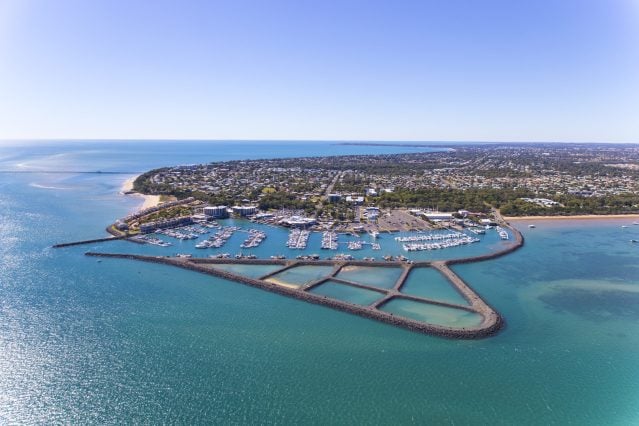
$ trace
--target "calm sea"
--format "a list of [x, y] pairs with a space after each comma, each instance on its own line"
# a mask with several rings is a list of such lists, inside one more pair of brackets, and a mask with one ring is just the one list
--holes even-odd
[[140, 206], [141, 199], [118, 194], [125, 179], [154, 167], [236, 159], [317, 155], [413, 152], [422, 149], [406, 147], [341, 146], [326, 143], [234, 142], [52, 142], [0, 148], [0, 423], [118, 423], [451, 424], [635, 424], [639, 423], [639, 247], [628, 240], [639, 239], [639, 227], [626, 220], [567, 222], [537, 222], [535, 230], [522, 223], [526, 247], [504, 258], [455, 268], [487, 301], [504, 314], [508, 325], [499, 335], [479, 341], [457, 341], [425, 336], [211, 277], [161, 266], [118, 260], [97, 261], [83, 256], [86, 250], [119, 251], [158, 250], [121, 242], [56, 250], [48, 247], [58, 242], [102, 236], [106, 225]]

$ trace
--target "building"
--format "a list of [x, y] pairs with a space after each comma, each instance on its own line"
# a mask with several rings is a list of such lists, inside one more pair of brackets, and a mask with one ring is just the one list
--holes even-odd
[[422, 214], [430, 221], [444, 221], [451, 220], [453, 219], [453, 215], [452, 213], [432, 212], [427, 212]]
[[258, 210], [257, 206], [233, 206], [232, 209], [233, 213], [240, 216], [244, 217], [249, 216], [255, 214]]
[[227, 206], [206, 206], [208, 207], [204, 207], [203, 212], [208, 218], [218, 219], [219, 218], [227, 218], [229, 215]]
[[332, 194], [328, 194], [328, 198], [327, 196], [328, 202], [333, 203], [339, 202], [341, 199], [341, 194], [335, 193], [330, 193]]
[[191, 216], [194, 223], [200, 223], [205, 222], [210, 218], [203, 214], [195, 214]]
[[297, 227], [305, 228], [316, 224], [317, 222], [316, 218], [297, 216], [291, 216], [281, 220], [280, 224], [284, 226]]
[[182, 226], [189, 225], [193, 223], [192, 216], [181, 216], [183, 217], [172, 218], [154, 222], [150, 222], [146, 223], [140, 225], [140, 232], [143, 234], [153, 232], [157, 229]]
[[346, 198], [346, 202], [351, 203], [353, 203], [357, 205], [360, 205], [364, 203], [364, 197], [362, 196], [354, 196], [356, 197], [351, 196], [347, 196]]
[[556, 201], [544, 198], [521, 198], [521, 200], [531, 203], [532, 203], [545, 207], [551, 207], [560, 205], [560, 203], [556, 202]]
[[115, 223], [116, 230], [117, 229], [121, 231], [128, 231], [129, 229], [129, 225], [125, 222], [121, 221], [123, 220], [118, 219]]
[[373, 221], [377, 219], [380, 213], [380, 211], [378, 207], [367, 207], [366, 210], [366, 215], [367, 219]]
[[274, 214], [270, 213], [259, 213], [254, 216], [255, 219], [260, 220], [272, 219], [276, 216]]

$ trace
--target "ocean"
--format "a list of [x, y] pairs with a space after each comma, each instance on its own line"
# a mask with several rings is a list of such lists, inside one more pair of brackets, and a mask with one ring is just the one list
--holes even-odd
[[[451, 340], [419, 334], [216, 278], [165, 266], [109, 258], [99, 262], [82, 254], [87, 250], [152, 253], [192, 249], [175, 245], [169, 249], [114, 242], [52, 250], [54, 243], [105, 236], [104, 227], [142, 205], [141, 198], [120, 195], [122, 182], [153, 167], [239, 159], [422, 151], [416, 147], [338, 145], [320, 142], [66, 141], [44, 141], [0, 148], [0, 423], [154, 423], [291, 424], [537, 424], [622, 425], [639, 424], [639, 245], [628, 242], [639, 237], [639, 227], [626, 220], [516, 222], [527, 240], [523, 249], [499, 259], [454, 267], [455, 271], [506, 318], [506, 327], [499, 334], [479, 341]], [[274, 243], [284, 240], [286, 234], [273, 236]], [[391, 244], [385, 235], [379, 243]]]

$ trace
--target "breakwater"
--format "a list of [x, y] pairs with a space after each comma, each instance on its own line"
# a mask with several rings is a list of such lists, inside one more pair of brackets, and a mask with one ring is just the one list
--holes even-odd
[[[497, 251], [484, 255], [440, 261], [423, 261], [415, 262], [393, 261], [287, 259], [230, 259], [192, 258], [111, 253], [101, 253], [89, 252], [86, 256], [91, 256], [134, 260], [169, 265], [233, 281], [274, 293], [335, 309], [421, 333], [450, 338], [475, 339], [485, 337], [495, 333], [501, 329], [505, 323], [501, 315], [477, 294], [472, 287], [454, 272], [448, 265], [483, 261], [503, 256], [524, 246], [524, 237], [517, 229], [504, 222], [500, 225], [506, 228], [513, 234], [513, 240]], [[421, 321], [397, 315], [383, 310], [384, 306], [398, 300], [420, 303], [474, 313], [482, 317], [478, 325], [463, 327], [453, 327]], [[413, 270], [419, 267], [429, 267], [437, 270], [462, 297], [468, 304], [459, 304], [413, 295], [402, 293], [401, 289]], [[338, 273], [346, 266], [382, 268], [402, 268], [401, 272], [391, 288], [382, 288], [341, 278]], [[366, 291], [379, 293], [380, 297], [368, 305], [361, 305], [314, 293], [311, 290], [330, 282]], [[320, 278], [296, 287], [268, 281], [267, 279], [299, 266], [331, 266], [332, 270]], [[280, 267], [257, 278], [253, 278], [219, 268], [214, 266], [227, 264], [246, 265], [275, 265]], [[102, 239], [57, 245], [57, 247], [120, 239], [127, 237], [121, 236]]]
[[514, 237], [514, 242], [509, 244], [502, 249], [494, 252], [482, 255], [447, 260], [445, 264], [454, 264], [471, 263], [493, 259], [507, 255], [521, 248], [524, 244], [524, 238], [520, 231], [514, 227], [506, 223], [502, 223], [501, 226], [511, 231]]
[[[271, 292], [335, 309], [421, 333], [450, 338], [472, 339], [485, 337], [498, 331], [503, 323], [501, 316], [487, 304], [459, 277], [451, 269], [444, 269], [440, 263], [423, 262], [412, 264], [401, 262], [388, 262], [304, 260], [226, 259], [185, 258], [112, 253], [96, 253], [88, 252], [88, 256], [136, 260], [173, 266], [230, 280]], [[420, 321], [400, 316], [381, 310], [384, 305], [395, 299], [407, 300], [477, 313], [483, 318], [479, 325], [471, 327], [452, 327]], [[440, 270], [451, 283], [468, 301], [470, 305], [460, 305], [412, 295], [405, 294], [400, 292], [401, 287], [413, 268], [418, 266], [433, 266]], [[389, 267], [401, 267], [403, 271], [391, 289], [384, 289], [335, 277], [343, 266]], [[334, 281], [341, 284], [380, 293], [380, 300], [367, 306], [359, 305], [313, 293], [308, 291], [328, 281]], [[299, 288], [293, 288], [266, 281], [264, 279], [295, 267], [307, 265], [320, 266], [333, 266], [332, 271], [322, 278]], [[282, 267], [258, 279], [252, 278], [213, 267], [217, 264], [262, 265], [277, 265]]]
[[87, 244], [119, 240], [125, 239], [129, 237], [126, 235], [122, 235], [120, 236], [113, 236], [101, 238], [86, 240], [72, 242], [55, 244], [51, 247], [55, 248], [60, 248]]

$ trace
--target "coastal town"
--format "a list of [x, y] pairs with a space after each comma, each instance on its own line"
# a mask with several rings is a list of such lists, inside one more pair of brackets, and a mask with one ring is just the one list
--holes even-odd
[[298, 209], [321, 220], [357, 221], [363, 218], [362, 206], [410, 208], [452, 212], [462, 209], [486, 213], [494, 206], [509, 216], [634, 213], [639, 210], [639, 149], [635, 146], [557, 144], [553, 145], [525, 144], [481, 144], [455, 147], [437, 152], [420, 152], [391, 155], [368, 155], [236, 161], [195, 165], [185, 165], [153, 170], [142, 175], [135, 181], [134, 189], [140, 193], [174, 196], [181, 199], [191, 196], [214, 205], [254, 205], [264, 211], [283, 208]]
[[[286, 226], [354, 232], [377, 232], [428, 229], [442, 221], [464, 223], [469, 219], [476, 222], [493, 220], [492, 211], [498, 210], [505, 216], [540, 215], [623, 214], [639, 212], [639, 150], [636, 146], [601, 144], [474, 144], [428, 152], [388, 155], [363, 155], [252, 160], [177, 166], [153, 170], [137, 177], [132, 188], [139, 193], [156, 195], [191, 208], [190, 213], [216, 219], [231, 215]], [[166, 210], [173, 205], [165, 202], [162, 215], [145, 215], [146, 223], [176, 218], [186, 212], [176, 209]], [[126, 219], [119, 226], [125, 228]]]
[[[409, 260], [416, 254], [473, 245], [483, 240], [488, 231], [496, 241], [512, 238], [503, 216], [569, 216], [579, 214], [631, 214], [639, 211], [639, 188], [637, 184], [639, 149], [633, 146], [594, 145], [590, 146], [513, 144], [509, 145], [473, 145], [406, 154], [251, 160], [179, 166], [152, 170], [131, 180], [128, 192], [153, 198], [154, 203], [115, 221], [107, 230], [116, 237], [126, 237], [135, 242], [168, 247], [175, 241], [196, 240], [195, 249], [213, 249], [212, 257], [256, 258], [256, 250], [274, 229], [288, 230], [288, 237], [274, 248], [269, 242], [270, 258], [320, 259]], [[386, 237], [382, 244], [378, 238], [382, 234], [395, 234], [391, 245]], [[238, 232], [243, 235], [240, 243], [231, 237]], [[321, 241], [311, 238], [313, 233], [321, 234]], [[321, 257], [315, 249], [332, 253]]]

